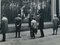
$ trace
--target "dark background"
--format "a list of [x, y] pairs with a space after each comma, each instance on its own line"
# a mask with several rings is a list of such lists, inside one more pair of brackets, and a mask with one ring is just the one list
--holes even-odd
[[[30, 7], [30, 3], [34, 2], [34, 0], [29, 0], [29, 2], [27, 3], [28, 0], [2, 0], [2, 2], [1, 2], [1, 7], [2, 7], [1, 13], [2, 12], [2, 15], [5, 15], [8, 19], [9, 24], [11, 24], [14, 23], [14, 18], [17, 16], [18, 13], [22, 13], [20, 12], [20, 8], [25, 5], [28, 5], [25, 7], [25, 10], [28, 10], [24, 12], [28, 12], [29, 13], [28, 11]], [[51, 21], [51, 0], [49, 0], [49, 2], [47, 2], [47, 0], [39, 0], [40, 2], [45, 1], [46, 2], [46, 7], [45, 8], [44, 20], [45, 22]], [[25, 23], [25, 22], [28, 22], [28, 19], [23, 21]], [[33, 7], [33, 11], [35, 11]], [[37, 16], [38, 19], [38, 16]], [[38, 1], [36, 0], [36, 1]], [[37, 13], [37, 12], [36, 12]], [[36, 15], [37, 15], [37, 14]]]

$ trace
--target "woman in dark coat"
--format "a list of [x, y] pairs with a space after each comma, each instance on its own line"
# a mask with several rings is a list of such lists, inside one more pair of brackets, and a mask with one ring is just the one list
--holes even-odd
[[8, 29], [8, 19], [6, 17], [2, 17], [1, 29], [1, 30], [3, 37], [2, 41], [5, 41], [6, 39], [6, 35], [5, 35]]

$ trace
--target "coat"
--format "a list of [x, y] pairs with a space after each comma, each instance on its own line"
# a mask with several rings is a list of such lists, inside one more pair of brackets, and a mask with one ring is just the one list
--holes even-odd
[[53, 20], [53, 28], [54, 30], [58, 28], [58, 24], [59, 20], [56, 16]]
[[42, 9], [40, 10], [39, 10], [38, 14], [39, 12], [39, 29], [43, 29], [44, 27], [44, 10]]
[[8, 20], [5, 16], [4, 18], [3, 16], [1, 26], [1, 31], [2, 33], [6, 33], [8, 30]]
[[32, 20], [31, 23], [31, 27], [35, 29], [37, 29], [37, 21], [36, 20]]
[[21, 18], [20, 17], [16, 17], [15, 20], [15, 25], [16, 31], [20, 31], [21, 25]]
[[31, 32], [33, 32], [37, 34], [37, 27], [38, 29], [37, 25], [37, 21], [33, 19], [31, 22]]
[[32, 19], [30, 15], [29, 20], [29, 27], [31, 27], [31, 21]]

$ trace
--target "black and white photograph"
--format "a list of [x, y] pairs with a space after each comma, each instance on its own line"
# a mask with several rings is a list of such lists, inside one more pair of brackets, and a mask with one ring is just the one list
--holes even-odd
[[0, 0], [0, 45], [60, 45], [60, 0]]

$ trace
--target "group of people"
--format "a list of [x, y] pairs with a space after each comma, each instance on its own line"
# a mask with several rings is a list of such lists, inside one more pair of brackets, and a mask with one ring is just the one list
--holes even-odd
[[[44, 10], [42, 9], [40, 9], [38, 13], [39, 13], [39, 22], [36, 21], [36, 17], [35, 19], [34, 15], [30, 15], [29, 19], [29, 23], [30, 35], [31, 38], [35, 38], [35, 34], [37, 34], [37, 31], [39, 28], [41, 35], [40, 37], [44, 37], [44, 31], [43, 33], [44, 25]], [[18, 34], [18, 38], [22, 37], [20, 35], [21, 28], [22, 20], [20, 13], [19, 15], [18, 13], [18, 17], [15, 18], [15, 22], [16, 32], [15, 30], [16, 34], [16, 38], [17, 38], [17, 34]], [[53, 36], [55, 33], [57, 35], [58, 28], [59, 22], [59, 20], [56, 14], [54, 14], [53, 23]], [[38, 23], [38, 25], [36, 24]], [[56, 30], [56, 33], [55, 32]]]
[[[42, 8], [40, 11], [39, 9], [39, 25], [38, 27], [37, 22], [34, 16], [35, 15], [30, 15], [29, 20], [29, 24], [30, 34], [31, 38], [35, 38], [35, 34], [37, 34], [37, 30], [39, 27], [41, 34], [40, 38], [41, 37], [44, 37], [44, 31], [43, 33], [44, 23], [44, 14], [43, 16], [44, 12]], [[15, 29], [16, 35], [15, 37], [18, 38], [16, 37], [21, 38], [20, 34], [21, 30], [22, 19], [20, 14], [18, 14], [18, 15], [15, 19], [15, 27], [16, 31]], [[41, 14], [40, 15], [40, 13], [41, 13]]]
[[[29, 19], [29, 23], [30, 35], [31, 38], [35, 38], [35, 34], [37, 34], [37, 31], [39, 28], [41, 35], [40, 37], [44, 37], [44, 31], [43, 33], [44, 25], [44, 17], [43, 13], [44, 15], [43, 11], [44, 12], [42, 8], [40, 11], [39, 9], [39, 13], [41, 13], [39, 16], [39, 25], [36, 23], [38, 23], [33, 15], [31, 15]], [[19, 16], [15, 18], [15, 22], [16, 32], [16, 39], [17, 37], [17, 32], [18, 34], [18, 38], [22, 37], [20, 36], [21, 26], [21, 22], [22, 22], [20, 14], [17, 15]], [[58, 28], [59, 22], [59, 20], [56, 14], [55, 13], [53, 20], [53, 35], [57, 34], [55, 35], [57, 35]], [[41, 11], [42, 9], [42, 13]], [[55, 33], [55, 31], [56, 31], [56, 32]]]
[[[37, 25], [37, 22], [34, 16], [32, 16], [29, 18], [30, 36], [31, 36], [31, 38], [35, 38], [35, 34], [37, 34], [37, 30], [39, 28], [41, 33], [41, 36], [40, 37], [44, 37], [43, 27], [44, 28], [44, 15], [43, 14], [44, 14], [44, 12], [43, 9], [39, 10], [39, 25]], [[41, 12], [42, 11], [42, 12]], [[40, 14], [41, 13], [41, 14]]]
[[[32, 14], [29, 18], [29, 26], [30, 32], [30, 36], [33, 40], [35, 38], [35, 34], [37, 34], [37, 31], [39, 28], [41, 35], [40, 37], [44, 37], [44, 31], [43, 33], [44, 25], [44, 11], [45, 10], [41, 9], [38, 11], [39, 15], [39, 23], [38, 21], [39, 24], [37, 26], [37, 22], [34, 16]], [[21, 38], [20, 34], [21, 30], [22, 19], [20, 14], [18, 14], [18, 15], [15, 19], [15, 27], [16, 31], [15, 29], [16, 34], [14, 35], [16, 35], [15, 38], [18, 38], [16, 37]], [[5, 41], [6, 39], [6, 33], [8, 29], [8, 20], [3, 14], [2, 18], [1, 23], [2, 21], [1, 26], [1, 31], [2, 29], [1, 33], [3, 34], [3, 38], [2, 41]], [[59, 20], [56, 14], [55, 13], [53, 20], [53, 36], [55, 34], [57, 34], [58, 28], [58, 24]], [[56, 29], [56, 33], [55, 32]]]

